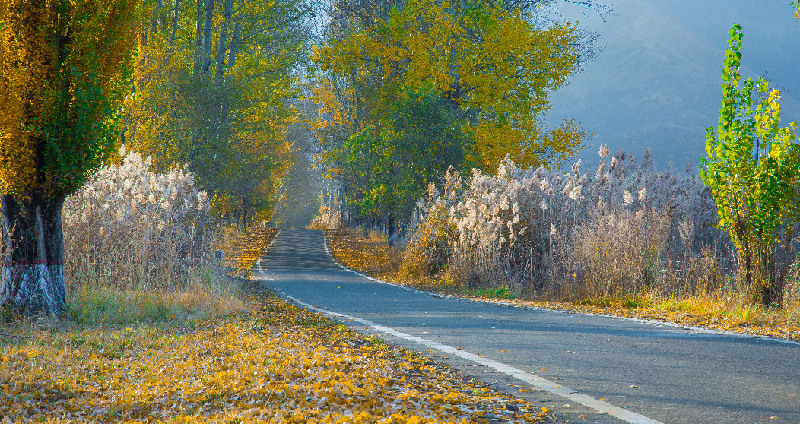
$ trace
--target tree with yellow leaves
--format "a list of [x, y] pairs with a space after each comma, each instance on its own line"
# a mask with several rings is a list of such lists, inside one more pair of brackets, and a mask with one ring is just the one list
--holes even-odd
[[[540, 118], [549, 110], [549, 95], [578, 70], [580, 33], [575, 25], [567, 24], [538, 28], [533, 23], [532, 10], [525, 8], [511, 8], [496, 0], [408, 0], [385, 10], [380, 8], [362, 9], [347, 19], [340, 18], [331, 30], [332, 38], [329, 44], [315, 48], [313, 58], [319, 67], [315, 96], [320, 102], [321, 118], [318, 123], [322, 143], [329, 153], [327, 157], [330, 167], [338, 171], [345, 187], [376, 178], [356, 178], [350, 171], [369, 168], [371, 163], [358, 168], [337, 159], [352, 156], [355, 152], [341, 152], [352, 146], [362, 146], [366, 140], [380, 140], [384, 144], [397, 145], [392, 127], [397, 121], [396, 101], [430, 87], [453, 118], [451, 123], [462, 135], [461, 162], [440, 165], [413, 179], [423, 184], [431, 182], [451, 165], [462, 169], [477, 168], [492, 171], [506, 155], [523, 167], [556, 164], [576, 153], [585, 134], [573, 121], [567, 121], [559, 128], [547, 129]], [[374, 193], [371, 198], [386, 197], [380, 187], [373, 185], [353, 188], [350, 192]], [[414, 186], [414, 190], [405, 190], [400, 197], [417, 196], [425, 187]], [[427, 155], [427, 149], [419, 149], [407, 154]], [[421, 120], [416, 131], [423, 133], [427, 124]], [[381, 209], [371, 205], [370, 210]]]
[[126, 88], [124, 74], [136, 39], [134, 30], [139, 6], [139, 0], [3, 0], [0, 4], [0, 196], [2, 200], [2, 236], [5, 249], [2, 253], [0, 307], [13, 313], [33, 314], [37, 313], [60, 314], [65, 310], [64, 255], [61, 215], [64, 199], [83, 185], [93, 170], [100, 166], [113, 148], [114, 114]]

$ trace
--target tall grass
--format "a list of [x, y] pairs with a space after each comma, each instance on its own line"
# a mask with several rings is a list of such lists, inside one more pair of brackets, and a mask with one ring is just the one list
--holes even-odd
[[309, 229], [326, 230], [334, 230], [341, 227], [341, 218], [335, 208], [331, 208], [323, 202], [320, 206], [318, 214], [314, 216], [308, 226]]
[[104, 166], [90, 183], [68, 199], [65, 204], [63, 214], [68, 313], [70, 317], [81, 322], [97, 322], [120, 323], [153, 320], [185, 319], [198, 314], [231, 312], [243, 307], [233, 284], [228, 284], [211, 253], [213, 236], [223, 234], [213, 228], [208, 217], [208, 201], [206, 193], [197, 188], [192, 174], [179, 166], [164, 174], [150, 172], [150, 161], [133, 152], [126, 152], [124, 146], [120, 152], [121, 164]]
[[[709, 189], [704, 186], [690, 167], [684, 172], [652, 170], [649, 153], [639, 160], [621, 150], [610, 156], [607, 146], [601, 146], [598, 168], [583, 173], [580, 160], [572, 166], [571, 172], [560, 173], [543, 169], [519, 169], [509, 160], [502, 161], [495, 175], [486, 175], [475, 169], [468, 180], [452, 171], [447, 173], [442, 193], [431, 185], [428, 197], [420, 206], [421, 218], [413, 226], [401, 270], [411, 277], [426, 276], [469, 289], [505, 288], [515, 295], [538, 299], [576, 301], [651, 295], [661, 298], [708, 297], [743, 305], [749, 303], [752, 290], [738, 274], [737, 258], [728, 234], [717, 227], [717, 211]], [[799, 262], [796, 257], [784, 297], [787, 307], [800, 303]]]
[[206, 193], [196, 188], [193, 175], [184, 168], [175, 168], [164, 174], [150, 172], [150, 159], [144, 160], [138, 153], [125, 151], [124, 146], [121, 152], [122, 164], [104, 166], [89, 184], [66, 200], [63, 215], [66, 266], [65, 275], [71, 289], [87, 286], [106, 286], [121, 290], [134, 289], [180, 289], [188, 283], [190, 268], [203, 260], [203, 253], [208, 250], [207, 227], [208, 202]]

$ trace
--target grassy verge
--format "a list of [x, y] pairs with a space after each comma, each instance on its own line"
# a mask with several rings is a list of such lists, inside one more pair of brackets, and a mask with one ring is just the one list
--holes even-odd
[[[36, 319], [0, 324], [0, 419], [4, 422], [243, 422], [422, 423], [445, 422], [538, 422], [546, 419], [546, 410], [535, 408], [520, 399], [498, 393], [422, 357], [357, 334], [341, 325], [283, 302], [253, 281], [211, 272], [191, 290], [178, 293], [115, 292], [85, 289], [85, 299], [72, 300], [71, 314], [63, 320]], [[229, 245], [247, 247], [241, 259], [267, 244], [271, 238], [252, 233]]]
[[145, 286], [117, 287], [111, 281], [107, 284], [83, 284], [72, 286], [68, 292], [68, 321], [80, 324], [123, 324], [143, 322], [185, 322], [211, 316], [230, 314], [244, 309], [243, 295], [238, 285], [229, 283], [231, 277], [247, 278], [255, 262], [277, 233], [276, 229], [255, 229], [242, 234], [230, 227], [223, 228], [212, 248], [223, 252], [224, 260], [222, 264], [205, 263], [194, 266], [189, 272], [186, 284], [154, 288]]
[[666, 297], [650, 293], [634, 294], [618, 298], [586, 299], [576, 302], [523, 299], [517, 297], [507, 289], [501, 288], [470, 289], [453, 285], [450, 281], [427, 278], [410, 278], [401, 272], [402, 255], [399, 250], [388, 247], [385, 236], [373, 232], [364, 237], [363, 232], [349, 229], [326, 231], [332, 253], [336, 259], [347, 266], [385, 280], [442, 293], [527, 306], [541, 307], [664, 321], [748, 334], [756, 334], [795, 340], [800, 340], [800, 305], [790, 304], [780, 310], [773, 310], [750, 304], [744, 299], [736, 296], [712, 294], [701, 296]]

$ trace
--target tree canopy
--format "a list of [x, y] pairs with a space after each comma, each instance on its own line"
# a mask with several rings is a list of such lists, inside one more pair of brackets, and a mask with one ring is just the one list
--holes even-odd
[[[563, 85], [578, 68], [580, 33], [574, 24], [552, 25], [547, 28], [536, 28], [529, 10], [509, 8], [494, 0], [472, 0], [460, 2], [429, 0], [412, 0], [392, 6], [389, 10], [365, 9], [334, 22], [329, 43], [315, 47], [312, 57], [319, 68], [313, 93], [319, 99], [321, 115], [318, 124], [322, 143], [328, 152], [325, 158], [352, 194], [350, 200], [363, 207], [362, 214], [378, 211], [377, 202], [386, 211], [399, 195], [407, 205], [451, 165], [461, 168], [493, 169], [507, 154], [521, 166], [553, 165], [575, 154], [585, 134], [573, 121], [566, 121], [560, 128], [548, 129], [540, 119], [549, 111], [549, 93]], [[410, 162], [410, 150], [403, 150], [404, 141], [417, 140], [413, 155], [419, 159], [439, 150], [459, 153], [441, 156], [413, 169], [414, 177], [394, 176], [405, 183], [393, 184], [391, 191], [381, 175], [409, 167], [398, 166], [390, 172], [382, 163], [397, 164]], [[423, 94], [427, 107], [440, 108], [439, 112], [407, 120], [410, 103], [402, 101]], [[357, 167], [347, 160], [368, 150], [382, 154], [362, 156], [361, 166]], [[449, 130], [434, 134], [429, 130], [443, 126]], [[404, 156], [400, 161], [387, 159], [396, 155]]]
[[297, 120], [297, 112], [287, 100], [298, 96], [298, 67], [305, 58], [307, 35], [303, 20], [310, 11], [304, 2], [293, 0], [263, 2], [252, 0], [177, 0], [172, 4], [153, 3], [144, 13], [145, 29], [139, 39], [133, 94], [126, 103], [127, 120], [126, 141], [136, 150], [152, 155], [156, 167], [163, 169], [178, 163], [188, 163], [203, 187], [213, 195], [212, 207], [221, 214], [235, 217], [243, 222], [254, 213], [269, 214], [276, 188], [289, 166], [291, 141], [285, 138], [288, 127]]
[[116, 107], [126, 91], [125, 69], [130, 63], [130, 50], [135, 42], [135, 27], [139, 2], [135, 0], [30, 1], [14, 0], [0, 3], [0, 102], [3, 106], [0, 116], [0, 193], [14, 196], [20, 200], [38, 196], [64, 196], [75, 191], [83, 185], [91, 170], [98, 168], [113, 150]]

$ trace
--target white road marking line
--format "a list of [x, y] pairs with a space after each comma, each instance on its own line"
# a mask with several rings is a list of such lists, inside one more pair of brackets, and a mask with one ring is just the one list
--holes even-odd
[[[546, 379], [538, 375], [532, 374], [504, 363], [487, 358], [447, 345], [423, 338], [400, 332], [390, 327], [380, 325], [364, 319], [316, 307], [286, 294], [282, 293], [284, 297], [308, 309], [337, 318], [359, 323], [383, 333], [409, 341], [417, 343], [438, 351], [454, 355], [475, 363], [486, 366], [504, 374], [511, 376], [547, 392], [558, 395], [593, 409], [601, 413], [606, 413], [623, 421], [635, 424], [664, 424], [664, 423], [613, 405], [603, 400], [597, 399]], [[379, 280], [348, 268], [334, 259], [329, 251], [326, 238], [324, 236], [323, 243], [326, 252], [333, 261], [341, 268], [373, 281], [394, 286], [408, 290], [423, 293], [430, 293], [419, 290]]]
[[596, 410], [601, 413], [605, 413], [627, 422], [637, 424], [664, 424], [658, 421], [613, 405], [605, 401], [597, 399], [546, 379], [537, 375], [529, 373], [504, 363], [487, 358], [447, 345], [401, 332], [389, 327], [377, 324], [361, 318], [319, 308], [301, 301], [284, 293], [285, 297], [293, 302], [306, 308], [327, 315], [359, 323], [386, 334], [423, 345], [442, 352], [454, 355], [475, 363], [486, 366], [502, 373], [518, 379], [547, 392], [558, 395]]
[[700, 335], [716, 335], [727, 336], [742, 339], [761, 340], [793, 345], [800, 345], [800, 341], [779, 338], [755, 334], [748, 334], [722, 330], [718, 330], [683, 324], [643, 318], [636, 318], [602, 314], [585, 313], [531, 306], [527, 306], [503, 301], [488, 301], [481, 299], [465, 298], [452, 295], [442, 295], [431, 292], [377, 279], [347, 267], [334, 258], [328, 249], [326, 236], [323, 236], [325, 251], [338, 267], [342, 269], [358, 275], [371, 281], [403, 289], [409, 291], [433, 296], [439, 298], [452, 299], [487, 304], [534, 310], [540, 310], [558, 313], [595, 316], [647, 324], [657, 327], [668, 327], [687, 334]]

